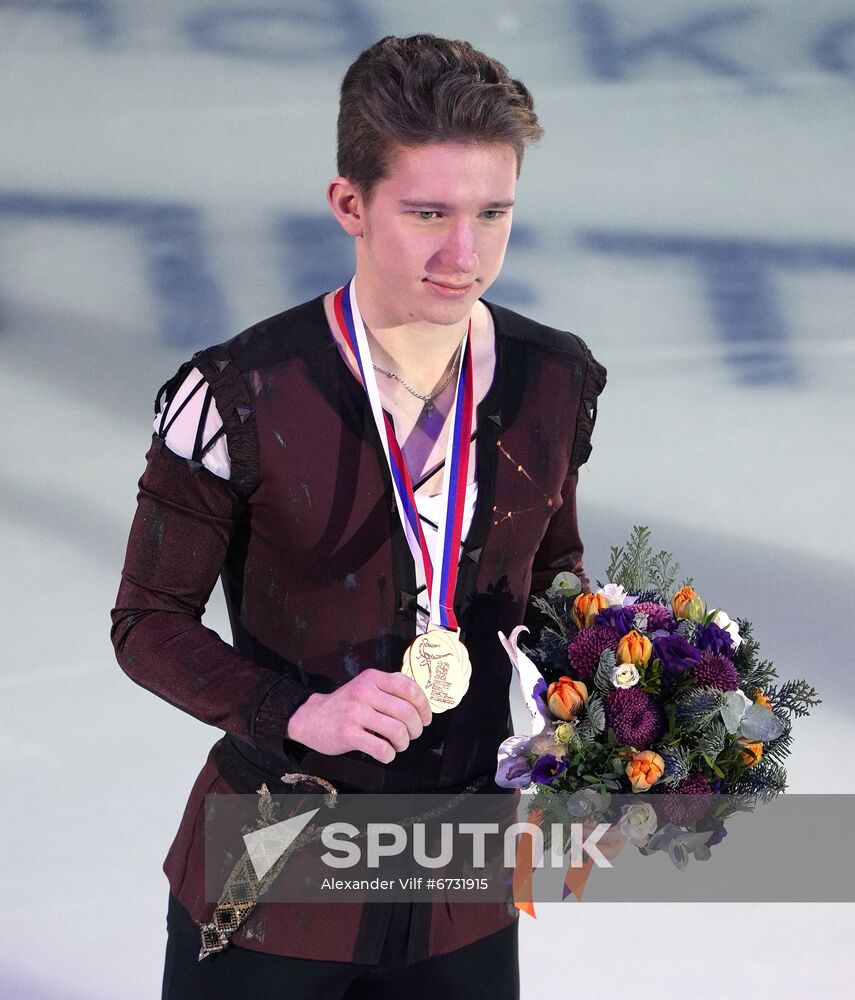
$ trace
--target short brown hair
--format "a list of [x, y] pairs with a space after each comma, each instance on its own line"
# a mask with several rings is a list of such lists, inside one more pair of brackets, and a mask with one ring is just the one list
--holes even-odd
[[514, 148], [519, 176], [526, 144], [537, 141], [544, 133], [533, 110], [533, 98], [523, 83], [511, 77], [503, 64], [483, 54], [466, 41], [442, 39], [431, 34], [419, 34], [404, 38], [388, 35], [362, 52], [348, 69], [342, 82], [338, 123], [338, 173], [353, 182], [368, 201], [377, 182], [387, 175], [394, 146], [422, 145], [443, 141], [507, 142]]

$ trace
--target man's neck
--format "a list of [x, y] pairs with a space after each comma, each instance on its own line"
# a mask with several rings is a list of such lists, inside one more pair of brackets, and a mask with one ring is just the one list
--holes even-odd
[[[390, 315], [380, 303], [374, 303], [369, 289], [357, 284], [359, 310], [365, 326], [374, 363], [401, 376], [417, 389], [426, 393], [431, 391], [447, 370], [467, 330], [469, 318], [453, 324], [446, 325], [409, 321]], [[477, 303], [472, 316], [474, 328], [478, 307]]]

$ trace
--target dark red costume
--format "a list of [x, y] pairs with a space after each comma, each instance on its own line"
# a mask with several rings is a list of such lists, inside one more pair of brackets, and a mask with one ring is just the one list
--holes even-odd
[[[215, 902], [205, 902], [202, 822], [205, 794], [256, 791], [264, 781], [273, 794], [287, 791], [278, 776], [294, 770], [324, 777], [342, 791], [431, 791], [462, 788], [477, 776], [495, 773], [497, 747], [510, 733], [509, 688], [512, 668], [496, 634], [535, 619], [527, 610], [529, 594], [545, 591], [558, 571], [569, 570], [584, 578], [575, 499], [578, 468], [588, 459], [598, 397], [607, 375], [581, 339], [488, 303], [496, 330], [495, 380], [477, 412], [476, 476], [479, 486], [474, 521], [464, 542], [454, 606], [473, 665], [470, 687], [459, 707], [436, 716], [420, 737], [387, 766], [360, 752], [328, 757], [284, 738], [288, 718], [313, 691], [330, 692], [368, 666], [396, 672], [415, 631], [413, 562], [393, 502], [389, 471], [364, 390], [340, 357], [319, 296], [194, 355], [165, 386], [167, 401], [193, 365], [206, 376], [227, 437], [232, 479], [224, 481], [195, 460], [176, 456], [155, 433], [143, 472], [111, 633], [119, 664], [133, 680], [196, 718], [224, 730], [193, 786], [180, 827], [163, 866], [172, 892], [197, 921], [209, 920]], [[231, 941], [239, 946], [304, 958], [376, 963], [389, 917], [388, 905], [352, 903], [266, 903], [262, 900]], [[448, 902], [445, 906], [423, 904], [410, 932], [419, 958], [453, 950], [501, 929], [516, 917], [504, 904]], [[204, 608], [221, 574], [233, 631], [233, 646], [201, 623]]]

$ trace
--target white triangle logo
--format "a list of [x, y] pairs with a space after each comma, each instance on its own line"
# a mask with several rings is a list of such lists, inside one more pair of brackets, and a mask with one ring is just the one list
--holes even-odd
[[282, 854], [302, 831], [319, 809], [307, 812], [245, 835], [243, 839], [257, 878], [260, 880], [270, 869]]

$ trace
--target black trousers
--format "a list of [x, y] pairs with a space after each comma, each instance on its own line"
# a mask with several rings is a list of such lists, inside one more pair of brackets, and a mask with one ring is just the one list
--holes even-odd
[[379, 966], [311, 960], [261, 953], [229, 944], [224, 951], [198, 961], [199, 932], [189, 915], [170, 893], [167, 917], [168, 934], [163, 981], [162, 1000], [370, 1000], [427, 1000], [463, 998], [470, 1000], [519, 1000], [518, 921], [498, 932], [461, 949], [406, 965], [403, 958], [407, 939], [409, 906], [403, 905], [391, 922]]

